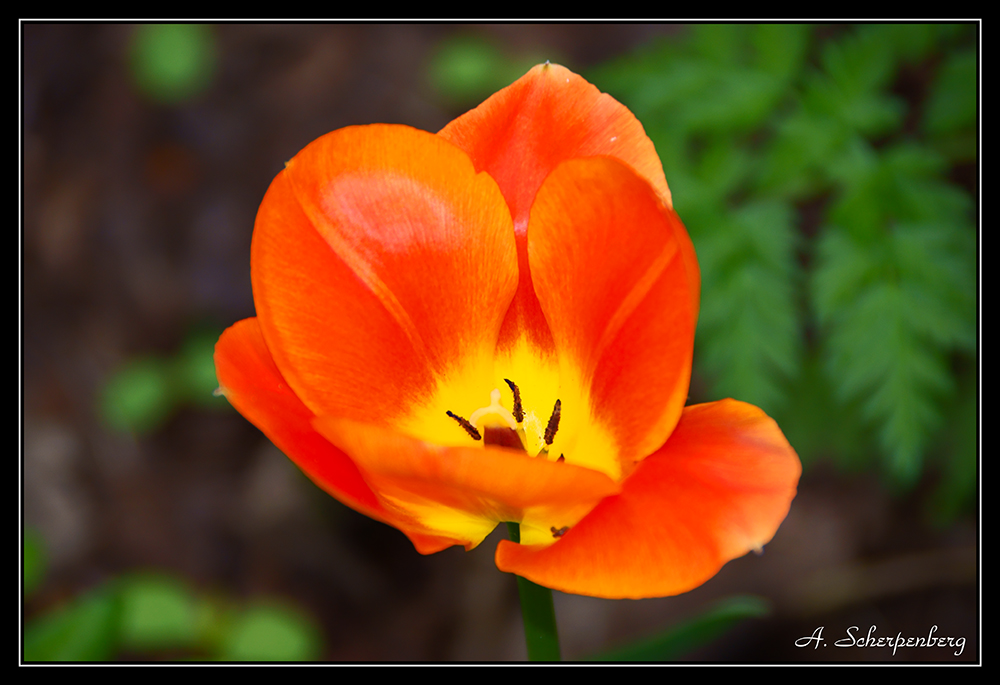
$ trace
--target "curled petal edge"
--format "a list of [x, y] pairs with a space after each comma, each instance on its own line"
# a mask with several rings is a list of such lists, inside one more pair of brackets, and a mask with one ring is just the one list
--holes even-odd
[[724, 563], [768, 543], [789, 511], [801, 471], [800, 461], [775, 422], [754, 406], [733, 399], [687, 407], [673, 434], [662, 448], [645, 459], [624, 483], [621, 494], [607, 498], [556, 543], [544, 549], [501, 540], [495, 558], [500, 570], [515, 573], [541, 585], [569, 593], [608, 598], [643, 598], [675, 595], [696, 588], [717, 573]]
[[605, 498], [620, 491], [620, 486], [602, 473], [587, 468], [530, 457], [524, 452], [500, 447], [444, 446], [427, 442], [381, 427], [324, 415], [312, 421], [318, 431], [352, 458], [386, 509], [395, 510], [419, 523], [426, 534], [461, 540], [466, 549], [475, 548], [501, 521], [518, 521], [540, 535], [529, 533], [529, 537], [550, 544], [555, 540], [549, 529], [575, 524]]

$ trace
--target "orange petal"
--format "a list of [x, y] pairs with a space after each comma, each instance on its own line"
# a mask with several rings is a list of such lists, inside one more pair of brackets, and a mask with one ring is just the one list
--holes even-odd
[[478, 170], [485, 170], [497, 181], [510, 207], [516, 226], [526, 223], [535, 194], [552, 169], [567, 159], [599, 155], [614, 156], [632, 167], [653, 186], [669, 207], [670, 194], [659, 159], [641, 124], [627, 108], [576, 74], [559, 65], [546, 63], [535, 67], [513, 84], [496, 93], [478, 107], [449, 123], [439, 134], [467, 152]]
[[314, 413], [342, 416], [386, 425], [433, 391], [435, 380], [474, 355], [493, 355], [500, 325], [517, 283], [516, 251], [509, 212], [493, 179], [476, 173], [465, 153], [435, 135], [402, 126], [378, 125], [341, 129], [316, 140], [297, 155], [271, 185], [258, 213], [252, 248], [252, 277], [260, 327], [278, 368], [299, 397]]
[[528, 235], [529, 261], [538, 298], [562, 360], [573, 359], [589, 389], [593, 418], [615, 433], [624, 472], [663, 444], [675, 426], [687, 397], [697, 312], [692, 310], [687, 266], [681, 254], [687, 234], [678, 217], [631, 168], [610, 157], [595, 157], [567, 161], [554, 170], [541, 188], [532, 209]]
[[[501, 348], [509, 348], [524, 334], [541, 352], [552, 352], [552, 343], [532, 287], [524, 239], [530, 210], [536, 193], [548, 175], [564, 160], [597, 155], [613, 156], [630, 166], [651, 185], [667, 206], [673, 206], [660, 161], [641, 124], [626, 107], [579, 76], [559, 65], [546, 63], [535, 67], [512, 85], [496, 93], [478, 107], [448, 124], [439, 134], [467, 152], [478, 170], [484, 170], [496, 179], [511, 209], [518, 238], [518, 252], [521, 277], [516, 295], [501, 331]], [[689, 292], [697, 312], [699, 287], [697, 264], [693, 247], [685, 234], [681, 248], [690, 279]]]
[[414, 530], [412, 523], [394, 512], [387, 511], [362, 478], [358, 469], [348, 457], [314, 430], [311, 424], [314, 416], [290, 388], [275, 365], [261, 333], [257, 318], [250, 318], [237, 323], [225, 331], [216, 346], [215, 357], [216, 370], [223, 394], [239, 412], [256, 426], [281, 450], [287, 455], [318, 485], [344, 504], [372, 518], [386, 522], [406, 532], [420, 552], [427, 554], [440, 550], [457, 543], [453, 540], [433, 537]]
[[638, 598], [668, 596], [688, 591], [712, 577], [724, 563], [770, 541], [789, 509], [801, 470], [799, 460], [774, 421], [754, 406], [731, 400], [687, 407], [677, 428], [663, 448], [643, 461], [624, 484], [621, 495], [609, 497], [553, 545], [541, 548], [501, 541], [495, 558], [499, 568], [560, 591], [609, 598]]
[[606, 476], [596, 471], [528, 456], [525, 452], [496, 447], [443, 447], [377, 427], [331, 417], [318, 417], [315, 422], [316, 428], [353, 459], [386, 507], [422, 521], [426, 534], [463, 540], [467, 549], [474, 547], [501, 521], [517, 521], [545, 534], [552, 541], [550, 529], [573, 525], [604, 498], [619, 491], [619, 486]]

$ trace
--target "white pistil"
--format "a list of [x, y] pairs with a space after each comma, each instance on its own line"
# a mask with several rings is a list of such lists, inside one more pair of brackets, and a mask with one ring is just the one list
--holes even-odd
[[510, 411], [500, 405], [501, 393], [499, 389], [493, 389], [490, 395], [491, 402], [488, 406], [477, 409], [469, 416], [469, 422], [478, 428], [481, 424], [484, 426], [488, 425], [493, 426], [497, 425], [498, 421], [487, 423], [488, 418], [496, 417], [499, 421], [499, 423], [513, 430], [517, 431], [518, 425]]

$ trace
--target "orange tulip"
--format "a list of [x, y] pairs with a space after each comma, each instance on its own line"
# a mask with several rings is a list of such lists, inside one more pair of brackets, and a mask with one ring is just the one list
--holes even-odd
[[800, 462], [775, 423], [756, 407], [732, 400], [686, 407], [701, 278], [691, 241], [674, 211], [659, 159], [638, 121], [625, 107], [563, 67], [546, 63], [435, 134], [395, 125], [352, 126], [323, 136], [302, 150], [273, 181], [259, 209], [252, 244], [252, 285], [258, 315], [226, 330], [216, 348], [217, 373], [224, 395], [322, 488], [355, 510], [400, 529], [425, 555], [456, 544], [473, 549], [503, 520], [520, 523], [521, 544], [503, 540], [495, 553], [498, 568], [565, 592], [612, 598], [666, 596], [689, 590], [706, 581], [727, 561], [769, 542], [787, 513], [800, 475]]

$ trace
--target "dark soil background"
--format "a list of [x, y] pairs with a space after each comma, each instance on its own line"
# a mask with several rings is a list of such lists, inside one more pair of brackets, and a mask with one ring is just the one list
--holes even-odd
[[[428, 557], [419, 556], [401, 533], [351, 511], [317, 489], [251, 425], [231, 409], [184, 409], [152, 433], [137, 437], [110, 429], [99, 417], [97, 399], [109, 376], [137, 355], [174, 355], [192, 330], [220, 330], [254, 313], [249, 275], [250, 240], [256, 209], [271, 179], [298, 150], [321, 134], [351, 124], [394, 122], [434, 131], [462, 112], [444, 104], [426, 80], [427, 63], [440, 41], [459, 33], [489, 37], [514, 54], [545, 54], [579, 72], [681, 28], [662, 25], [222, 25], [214, 27], [218, 63], [212, 82], [201, 94], [180, 104], [158, 105], [143, 98], [132, 84], [126, 62], [134, 26], [86, 24], [22, 24], [22, 357], [23, 383], [21, 509], [24, 524], [43, 534], [51, 567], [42, 589], [23, 606], [27, 619], [126, 570], [154, 569], [176, 575], [200, 590], [246, 599], [278, 597], [306, 610], [322, 628], [325, 659], [340, 661], [517, 660], [525, 658], [515, 579], [497, 570], [492, 559], [500, 529], [471, 554], [456, 548]], [[696, 661], [974, 661], [979, 653], [977, 522], [969, 517], [941, 530], [926, 523], [921, 505], [934, 475], [911, 495], [894, 497], [869, 475], [843, 475], [821, 466], [806, 472], [789, 516], [764, 554], [735, 560], [703, 587], [677, 598], [620, 602], [555, 594], [565, 658], [576, 659], [668, 627], [724, 596], [750, 592], [773, 602], [771, 618], [747, 621], [725, 638], [690, 655]], [[936, 624], [938, 635], [967, 638], [961, 658], [943, 649], [908, 650], [795, 648], [794, 641], [824, 625], [829, 644], [853, 626], [882, 635], [924, 636]]]

